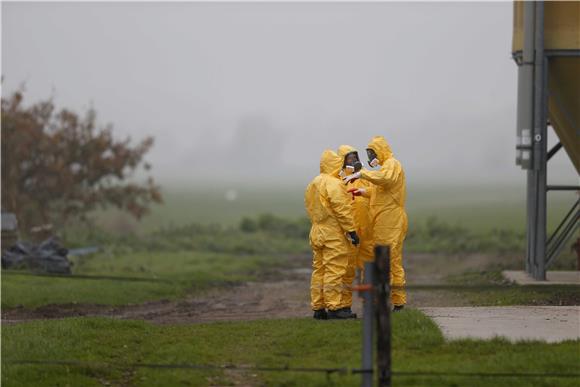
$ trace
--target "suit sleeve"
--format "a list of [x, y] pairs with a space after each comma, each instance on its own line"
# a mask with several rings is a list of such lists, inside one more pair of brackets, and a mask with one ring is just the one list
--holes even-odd
[[371, 197], [372, 196], [371, 192], [374, 188], [375, 189], [373, 184], [368, 181], [363, 179], [360, 179], [355, 182], [355, 186], [358, 188], [364, 189], [366, 191], [360, 196], [367, 198], [367, 199]]
[[397, 160], [391, 159], [386, 162], [379, 171], [371, 171], [365, 170], [361, 171], [361, 178], [375, 185], [384, 187], [388, 187], [394, 185], [400, 179], [401, 173], [401, 168], [400, 164]]
[[356, 229], [354, 224], [352, 204], [351, 203], [351, 196], [348, 194], [344, 185], [339, 179], [333, 179], [327, 183], [327, 187], [328, 201], [333, 212], [337, 220], [344, 232], [354, 231]]
[[305, 191], [304, 198], [304, 203], [306, 211], [307, 214], [310, 221], [311, 221], [312, 223], [313, 219], [311, 208], [312, 197], [311, 199], [312, 193], [311, 195], [312, 187], [312, 183], [309, 183]]

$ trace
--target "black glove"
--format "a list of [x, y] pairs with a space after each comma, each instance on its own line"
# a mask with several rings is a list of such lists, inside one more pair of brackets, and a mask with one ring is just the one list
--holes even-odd
[[351, 231], [347, 233], [351, 242], [354, 246], [355, 246], [359, 245], [360, 241], [358, 236], [356, 232], [357, 231]]

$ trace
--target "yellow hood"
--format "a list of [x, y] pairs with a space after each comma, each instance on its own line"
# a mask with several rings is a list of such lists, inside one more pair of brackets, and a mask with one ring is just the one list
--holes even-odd
[[340, 171], [343, 163], [342, 158], [337, 155], [334, 151], [326, 149], [322, 154], [320, 161], [320, 173], [328, 174], [333, 176], [338, 177]]
[[393, 154], [389, 144], [383, 136], [374, 136], [368, 144], [368, 148], [373, 150], [377, 155], [378, 160], [381, 165], [387, 160], [393, 157]]
[[349, 145], [341, 145], [338, 149], [337, 155], [343, 160], [344, 163], [344, 159], [349, 153], [356, 152], [358, 155], [358, 151], [353, 147]]

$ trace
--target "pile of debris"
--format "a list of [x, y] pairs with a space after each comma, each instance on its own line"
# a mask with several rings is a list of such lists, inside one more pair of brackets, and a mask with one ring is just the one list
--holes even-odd
[[56, 237], [51, 237], [38, 244], [22, 241], [18, 242], [2, 252], [1, 261], [1, 265], [3, 269], [28, 269], [35, 272], [57, 274], [71, 274], [71, 268], [72, 264], [67, 257], [69, 251], [61, 245]]

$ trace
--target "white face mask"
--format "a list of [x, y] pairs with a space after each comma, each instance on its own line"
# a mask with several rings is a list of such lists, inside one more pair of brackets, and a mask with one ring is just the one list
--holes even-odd
[[377, 167], [379, 164], [379, 160], [376, 158], [375, 158], [369, 163], [371, 167]]
[[344, 168], [350, 173], [351, 173], [355, 171], [355, 167], [350, 165], [348, 165]]

